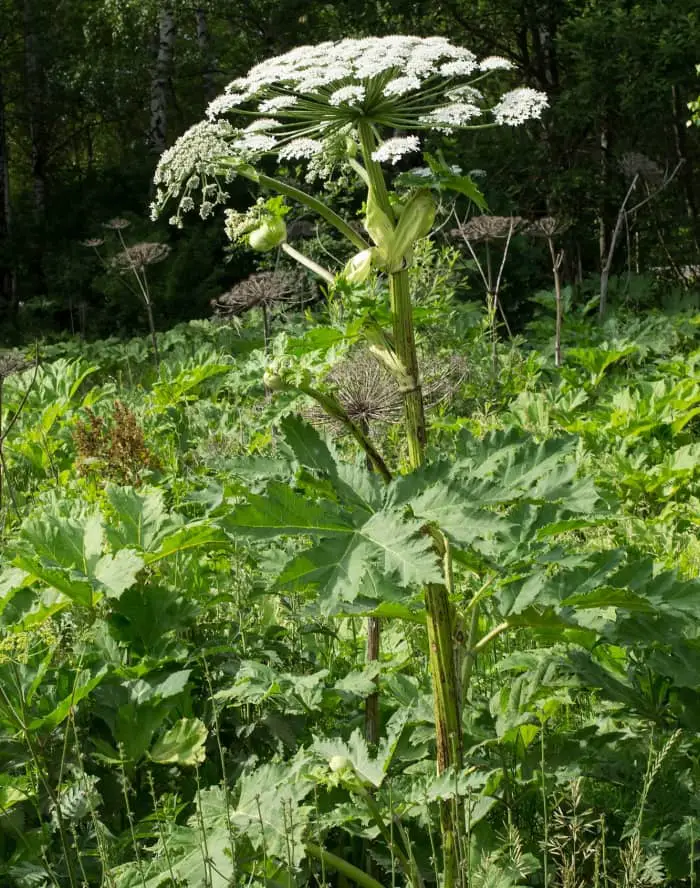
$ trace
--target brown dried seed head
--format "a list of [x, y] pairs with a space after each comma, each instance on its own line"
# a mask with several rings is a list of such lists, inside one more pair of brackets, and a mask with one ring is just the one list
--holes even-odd
[[129, 227], [131, 223], [127, 219], [120, 217], [116, 217], [103, 224], [103, 227], [112, 230], [121, 230]]
[[633, 151], [623, 154], [620, 163], [620, 167], [624, 175], [631, 181], [637, 174], [649, 184], [658, 187], [664, 180], [664, 172], [660, 165], [642, 153]]
[[238, 315], [258, 306], [269, 306], [277, 303], [299, 301], [303, 294], [303, 282], [299, 276], [291, 272], [279, 272], [269, 271], [253, 274], [211, 302], [216, 314], [222, 316]]
[[[396, 379], [366, 348], [358, 351], [332, 369], [325, 380], [350, 418], [363, 428], [370, 428], [377, 423], [391, 424], [399, 421], [403, 413], [403, 397]], [[466, 375], [466, 366], [463, 360], [455, 356], [447, 360], [432, 359], [422, 362], [422, 389], [426, 409], [434, 407], [454, 393]], [[308, 419], [316, 424], [332, 426], [335, 431], [344, 433], [348, 430], [318, 407], [314, 406], [307, 411]]]
[[507, 238], [518, 232], [523, 224], [523, 219], [518, 216], [497, 216], [483, 215], [474, 217], [451, 231], [452, 236], [471, 242], [488, 241]]
[[166, 244], [151, 242], [144, 242], [129, 247], [112, 258], [112, 264], [119, 272], [140, 271], [147, 266], [163, 261], [171, 253], [171, 248]]
[[549, 216], [545, 216], [529, 224], [524, 231], [525, 234], [536, 237], [540, 237], [549, 239], [559, 235], [566, 231], [572, 223], [568, 220], [563, 218]]
[[81, 245], [90, 248], [96, 248], [104, 244], [104, 239], [98, 238], [90, 238], [79, 242]]

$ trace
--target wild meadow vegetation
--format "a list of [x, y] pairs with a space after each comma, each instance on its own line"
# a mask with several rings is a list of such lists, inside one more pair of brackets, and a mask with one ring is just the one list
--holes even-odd
[[[166, 328], [162, 269], [187, 257], [190, 241], [151, 238], [145, 220], [127, 213], [83, 234], [83, 261], [99, 263], [103, 291], [139, 306], [145, 335], [89, 339], [88, 304], [69, 304], [71, 335], [25, 339], [0, 357], [0, 885], [16, 888], [228, 888], [235, 886], [406, 888], [637, 888], [696, 884], [700, 811], [700, 542], [700, 299], [696, 268], [665, 240], [660, 213], [687, 160], [665, 168], [634, 150], [619, 158], [625, 187], [601, 231], [600, 268], [589, 276], [573, 258], [578, 220], [543, 194], [548, 212], [498, 215], [489, 208], [489, 171], [471, 169], [463, 146], [490, 129], [522, 147], [543, 138], [551, 95], [519, 80], [508, 57], [476, 54], [446, 38], [391, 37], [347, 39], [298, 48], [255, 64], [208, 104], [206, 119], [159, 151], [150, 210], [179, 229], [215, 223], [225, 232], [227, 265], [240, 271], [230, 288], [213, 297], [206, 317]], [[694, 229], [690, 221], [675, 232], [691, 260]], [[527, 268], [546, 270], [530, 288]]]
[[[698, 315], [694, 309], [643, 313], [633, 296], [599, 325], [583, 307], [566, 316], [562, 369], [554, 368], [549, 310], [520, 338], [496, 343], [497, 375], [483, 305], [459, 299], [467, 258], [450, 247], [425, 246], [412, 273], [438, 285], [421, 291], [416, 310], [418, 348], [443, 370], [427, 415], [430, 441], [426, 467], [385, 482], [341, 427], [323, 421], [305, 394], [265, 391], [262, 322], [255, 310], [239, 323], [192, 322], [160, 336], [160, 370], [153, 367], [150, 339], [47, 347], [42, 363], [4, 377], [2, 627], [2, 878], [7, 885], [215, 885], [273, 883], [423, 884], [441, 877], [440, 808], [457, 810], [460, 885], [648, 885], [693, 882], [697, 822], [699, 545], [697, 539]], [[408, 462], [396, 388], [356, 335], [364, 291], [348, 290], [340, 306], [273, 312], [270, 352], [288, 358], [359, 421], [393, 472]], [[439, 526], [451, 559], [450, 617], [463, 745], [463, 766], [435, 773], [435, 722], [422, 584], [442, 576], [425, 527]], [[376, 619], [381, 630], [379, 652], [368, 659], [367, 628]], [[386, 310], [387, 293], [378, 291], [371, 307]]]

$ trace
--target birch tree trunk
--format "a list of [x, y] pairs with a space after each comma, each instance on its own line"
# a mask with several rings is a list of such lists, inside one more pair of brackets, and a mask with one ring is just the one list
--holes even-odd
[[211, 47], [210, 34], [206, 10], [204, 7], [197, 7], [195, 11], [196, 23], [196, 34], [202, 69], [202, 83], [204, 95], [207, 101], [213, 97], [214, 93], [214, 81], [213, 74], [214, 64], [211, 55]]
[[151, 86], [150, 122], [149, 143], [154, 153], [160, 154], [166, 149], [167, 127], [167, 97], [168, 85], [171, 77], [176, 31], [175, 18], [173, 8], [169, 5], [165, 5], [160, 8], [158, 16], [158, 45], [155, 66]]

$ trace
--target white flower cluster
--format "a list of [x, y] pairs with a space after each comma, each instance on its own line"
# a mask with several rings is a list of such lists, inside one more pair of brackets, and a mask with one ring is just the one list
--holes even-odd
[[531, 88], [519, 88], [504, 94], [499, 102], [493, 110], [494, 118], [498, 124], [518, 125], [529, 119], [539, 117], [548, 104], [546, 95]]
[[444, 105], [431, 112], [421, 120], [433, 128], [448, 132], [456, 128], [464, 125], [474, 118], [481, 115], [481, 109], [473, 103], [461, 102], [456, 102]]
[[[235, 162], [250, 163], [265, 154], [276, 155], [279, 160], [311, 163], [318, 172], [327, 165], [318, 161], [342, 135], [356, 133], [360, 122], [368, 123], [378, 138], [372, 156], [375, 161], [393, 163], [406, 153], [421, 149], [417, 135], [382, 140], [382, 134], [388, 130], [405, 132], [431, 130], [446, 132], [475, 125], [476, 118], [485, 117], [481, 122], [514, 125], [539, 116], [548, 103], [545, 95], [529, 88], [507, 92], [492, 109], [472, 83], [511, 66], [505, 58], [491, 57], [481, 61], [470, 51], [442, 37], [391, 36], [382, 38], [351, 39], [300, 47], [254, 66], [246, 76], [235, 79], [207, 110], [208, 122], [196, 125], [162, 156], [155, 178], [159, 188], [153, 208], [156, 214], [168, 200], [183, 193], [175, 220], [191, 206], [194, 186], [189, 184], [193, 173], [199, 178], [208, 207], [222, 201], [223, 190], [216, 179], [217, 158], [226, 158], [235, 168]], [[239, 129], [224, 121], [237, 115], [241, 120]], [[216, 188], [209, 183], [213, 176]]]
[[[195, 208], [194, 192], [200, 192], [201, 212], [205, 218], [211, 211], [212, 205], [225, 203], [229, 196], [221, 184], [219, 159], [229, 153], [231, 140], [236, 132], [228, 121], [220, 120], [214, 122], [204, 121], [192, 127], [169, 149], [161, 157], [154, 178], [157, 187], [155, 199], [151, 205], [151, 216], [155, 221], [163, 206], [170, 200], [181, 194], [176, 214], [169, 219], [172, 224], [182, 226], [181, 215]], [[222, 178], [228, 182], [234, 177], [232, 173]]]
[[420, 150], [420, 139], [416, 136], [390, 138], [382, 142], [379, 146], [372, 154], [372, 159], [380, 163], [385, 162], [394, 164], [406, 154]]

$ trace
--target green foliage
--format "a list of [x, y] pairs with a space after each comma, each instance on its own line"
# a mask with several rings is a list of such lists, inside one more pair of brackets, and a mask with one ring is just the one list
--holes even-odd
[[[262, 377], [268, 359], [331, 392], [327, 374], [355, 344], [371, 310], [382, 321], [381, 295], [357, 290], [324, 328], [292, 316], [266, 359], [253, 320], [240, 330], [196, 321], [162, 335], [162, 369], [155, 375], [146, 342], [104, 342], [76, 360], [76, 347], [54, 345], [37, 372], [8, 377], [4, 387], [3, 427], [30, 391], [5, 442], [0, 563], [0, 881], [71, 886], [71, 867], [88, 885], [125, 886], [305, 884], [340, 871], [364, 884], [418, 885], [438, 875], [440, 805], [463, 806], [463, 875], [476, 885], [543, 885], [545, 862], [551, 884], [561, 884], [572, 868], [591, 883], [604, 853], [610, 886], [687, 881], [696, 813], [700, 678], [696, 616], [700, 602], [697, 514], [698, 345], [694, 315], [613, 316], [597, 330], [573, 313], [565, 366], [557, 373], [537, 340], [497, 344], [501, 372], [496, 380], [477, 311], [458, 302], [463, 264], [453, 251], [425, 243], [416, 251], [417, 329], [426, 346], [445, 356], [469, 344], [466, 370], [452, 393], [430, 413], [431, 450], [423, 468], [385, 481], [367, 467], [354, 442], [322, 423], [299, 393], [266, 394]], [[428, 673], [423, 584], [441, 580], [449, 562], [466, 767], [434, 774], [435, 721]], [[136, 418], [157, 464], [134, 486], [80, 473], [74, 430], [88, 412], [109, 418], [116, 392]], [[406, 457], [398, 427], [370, 425], [369, 434], [392, 468]], [[376, 691], [381, 705], [377, 743], [366, 742], [362, 709]], [[381, 619], [380, 659], [365, 661], [367, 616]]]

